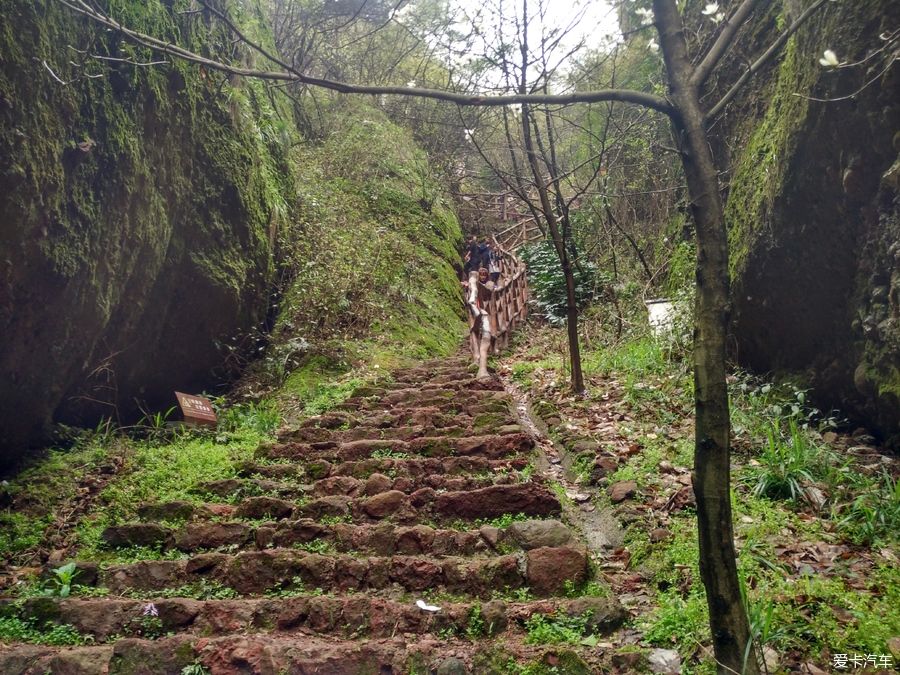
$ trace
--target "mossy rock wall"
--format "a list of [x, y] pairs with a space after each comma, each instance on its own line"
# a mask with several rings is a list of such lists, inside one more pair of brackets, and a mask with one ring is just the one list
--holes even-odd
[[[812, 385], [821, 407], [836, 407], [896, 442], [900, 421], [900, 234], [898, 214], [900, 127], [900, 69], [896, 64], [883, 73], [885, 57], [876, 55], [860, 66], [832, 70], [821, 67], [817, 59], [830, 47], [845, 62], [860, 61], [884, 44], [878, 36], [900, 24], [900, 5], [890, 0], [856, 0], [828, 5], [790, 40], [780, 64], [770, 70], [724, 120], [730, 130], [732, 179], [726, 214], [733, 257], [733, 343], [738, 361], [754, 370], [799, 374]], [[774, 23], [784, 26], [810, 3], [787, 1], [773, 10]], [[804, 97], [833, 98], [861, 90], [856, 96], [842, 101], [819, 103]], [[757, 36], [761, 42], [772, 38], [768, 29]]]
[[[213, 373], [222, 358], [214, 343], [258, 325], [265, 315], [275, 225], [290, 183], [275, 111], [259, 83], [224, 81], [223, 75], [182, 64], [152, 67], [86, 58], [85, 53], [144, 62], [149, 56], [48, 0], [4, 0], [0, 21], [0, 355], [0, 470], [18, 456], [27, 444], [43, 441], [50, 421], [83, 422], [106, 416], [132, 419], [139, 403], [161, 410], [174, 403], [173, 390], [197, 391], [216, 383]], [[154, 33], [176, 36], [210, 55], [228, 44], [201, 13], [174, 14], [179, 2], [119, 0], [111, 4], [120, 18]]]

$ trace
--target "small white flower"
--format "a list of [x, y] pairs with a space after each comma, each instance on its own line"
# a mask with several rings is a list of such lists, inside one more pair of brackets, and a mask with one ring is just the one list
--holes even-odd
[[158, 617], [158, 610], [154, 603], [147, 603], [143, 608], [142, 615], [147, 616]]
[[835, 67], [839, 65], [839, 61], [834, 51], [829, 49], [824, 51], [823, 58], [818, 59], [820, 64], [825, 67]]
[[416, 600], [416, 606], [425, 611], [432, 612], [436, 612], [440, 611], [440, 607], [426, 604], [423, 600]]
[[641, 18], [641, 25], [647, 25], [651, 23], [653, 19], [653, 13], [651, 9], [638, 9], [634, 11]]
[[702, 11], [701, 14], [709, 16], [714, 15], [718, 12], [719, 8], [718, 3], [708, 3]]
[[649, 49], [654, 52], [658, 52], [659, 50], [659, 44], [655, 41], [652, 37], [648, 43], [648, 49]]
[[712, 21], [717, 24], [721, 22], [725, 17], [724, 12], [720, 12], [711, 17]]

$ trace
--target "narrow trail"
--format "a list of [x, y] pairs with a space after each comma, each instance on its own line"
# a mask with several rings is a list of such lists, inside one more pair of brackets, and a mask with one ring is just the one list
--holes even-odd
[[[571, 505], [560, 491], [569, 492], [554, 449], [528, 417], [521, 394], [507, 392], [500, 380], [474, 381], [468, 356], [456, 356], [395, 373], [390, 384], [360, 388], [335, 410], [282, 430], [276, 442], [262, 445], [235, 478], [197, 486], [215, 498], [202, 505], [180, 502], [141, 505], [141, 521], [107, 528], [103, 536], [109, 547], [158, 546], [174, 558], [103, 566], [79, 560], [79, 583], [109, 590], [105, 597], [0, 599], [0, 614], [70, 625], [95, 639], [96, 645], [70, 648], [17, 644], [0, 647], [0, 673], [181, 673], [186, 666], [201, 665], [211, 673], [428, 673], [451, 674], [500, 672], [511, 663], [543, 662], [547, 667], [572, 663], [561, 672], [596, 672], [602, 651], [590, 646], [551, 646], [528, 643], [528, 624], [533, 615], [578, 618], [589, 635], [607, 634], [626, 620], [626, 612], [614, 598], [572, 597], [592, 578], [590, 555], [581, 528], [594, 545], [600, 541], [590, 512], [575, 507], [572, 528], [560, 522]], [[218, 589], [207, 599], [186, 596], [185, 588]]]

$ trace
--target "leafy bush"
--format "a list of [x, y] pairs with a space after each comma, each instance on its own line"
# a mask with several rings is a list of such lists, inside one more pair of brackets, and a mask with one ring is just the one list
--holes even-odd
[[[528, 269], [528, 278], [533, 297], [540, 311], [551, 324], [562, 324], [566, 319], [566, 292], [565, 279], [556, 253], [551, 242], [542, 241], [523, 248], [520, 254]], [[598, 279], [598, 272], [595, 264], [582, 260], [579, 267], [574, 268], [576, 300], [577, 306], [581, 309], [594, 299]]]

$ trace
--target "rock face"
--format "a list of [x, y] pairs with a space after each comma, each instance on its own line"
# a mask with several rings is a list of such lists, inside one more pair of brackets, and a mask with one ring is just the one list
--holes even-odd
[[[9, 0], [0, 20], [0, 232], [0, 471], [29, 444], [43, 439], [50, 421], [89, 422], [103, 415], [126, 418], [136, 412], [135, 398], [155, 410], [171, 406], [174, 388], [195, 392], [218, 382], [211, 373], [224, 358], [214, 345], [255, 327], [265, 316], [274, 226], [272, 214], [287, 172], [281, 148], [259, 140], [245, 120], [266, 124], [257, 104], [262, 89], [252, 82], [239, 83], [241, 98], [217, 93], [219, 81], [189, 67], [139, 68], [126, 64], [96, 69], [104, 76], [88, 80], [69, 61], [65, 44], [116, 58], [120, 46], [112, 34], [78, 19], [57, 4]], [[218, 38], [210, 33], [210, 45], [193, 45], [205, 53]], [[46, 62], [67, 87], [56, 81], [42, 61]]]
[[[897, 159], [900, 148], [900, 74], [895, 66], [878, 77], [885, 63], [875, 55], [863, 66], [834, 70], [821, 67], [816, 60], [825, 47], [839, 48], [841, 61], [856, 62], [881, 47], [880, 33], [900, 20], [900, 6], [889, 0], [870, 0], [858, 3], [830, 3], [793, 37], [780, 64], [768, 72], [727, 115], [733, 174], [726, 215], [732, 246], [734, 287], [733, 333], [737, 359], [756, 371], [800, 374], [813, 387], [820, 409], [835, 407], [872, 427], [886, 440], [897, 443], [900, 426], [900, 243], [900, 164]], [[760, 45], [769, 41], [777, 14], [783, 11], [786, 24], [802, 10], [803, 2], [773, 3], [771, 19], [754, 38]], [[863, 89], [852, 99], [822, 104], [802, 97], [837, 98]], [[769, 103], [760, 110], [760, 97]]]

